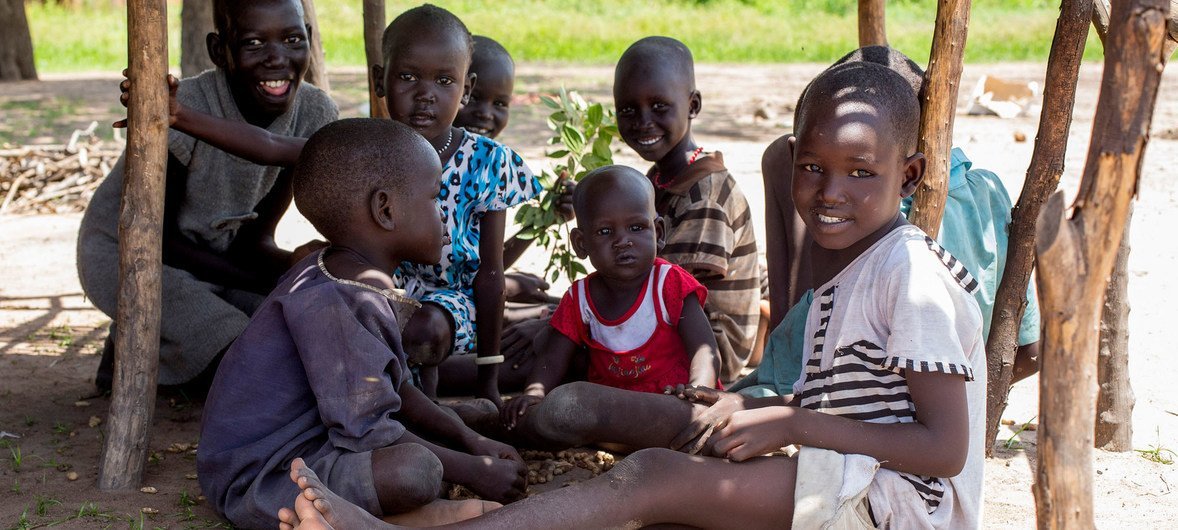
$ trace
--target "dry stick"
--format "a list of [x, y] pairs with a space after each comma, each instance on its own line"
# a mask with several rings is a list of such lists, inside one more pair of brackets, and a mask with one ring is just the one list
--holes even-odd
[[27, 175], [22, 173], [13, 183], [2, 203], [0, 203], [0, 214], [4, 213], [19, 189], [27, 179]]
[[1040, 437], [1035, 492], [1039, 528], [1093, 528], [1092, 460], [1097, 332], [1106, 285], [1137, 185], [1163, 66], [1162, 55], [1169, 0], [1123, 0], [1112, 8], [1100, 95], [1093, 124], [1093, 134], [1083, 177], [1070, 217], [1066, 217], [1062, 193], [1053, 194], [1040, 216], [1036, 252], [1045, 273], [1038, 275], [1044, 318], [1044, 335], [1040, 381]]
[[969, 22], [970, 0], [939, 0], [930, 57], [925, 79], [925, 93], [921, 116], [921, 135], [918, 148], [928, 159], [926, 173], [916, 192], [909, 220], [935, 239], [937, 235], [946, 200], [953, 126], [962, 69], [962, 63]]
[[137, 487], [142, 480], [155, 402], [158, 364], [161, 288], [161, 244], [166, 158], [168, 90], [164, 80], [167, 74], [167, 32], [166, 3], [161, 0], [128, 0], [129, 78], [135, 88], [128, 103], [129, 128], [119, 224], [119, 289], [116, 320], [120, 326], [115, 341], [115, 375], [104, 448], [98, 478], [99, 487], [104, 490], [124, 490]]
[[1087, 37], [1089, 20], [1093, 9], [1092, 0], [1066, 0], [1061, 3], [1061, 10], [1047, 66], [1043, 104], [1034, 150], [1019, 199], [1012, 212], [1007, 256], [1001, 281], [995, 295], [993, 318], [986, 346], [988, 391], [985, 447], [987, 456], [991, 457], [1002, 414], [1006, 407], [1018, 344], [1018, 332], [1027, 303], [1026, 294], [1034, 265], [1034, 256], [1036, 223], [1043, 204], [1057, 187], [1064, 169], [1064, 161], [1072, 117], [1079, 69]]
[[859, 24], [859, 47], [874, 45], [887, 45], [885, 26], [885, 0], [859, 0], [858, 8]]
[[389, 118], [383, 99], [377, 96], [374, 87], [372, 76], [372, 65], [383, 65], [382, 36], [385, 25], [385, 0], [363, 0], [363, 7], [365, 47], [367, 64], [370, 107], [370, 118]]
[[322, 43], [322, 33], [317, 21], [316, 11], [312, 0], [302, 0], [305, 23], [313, 29], [310, 41], [311, 47], [311, 55], [308, 69], [304, 77], [306, 81], [330, 94], [330, 86]]

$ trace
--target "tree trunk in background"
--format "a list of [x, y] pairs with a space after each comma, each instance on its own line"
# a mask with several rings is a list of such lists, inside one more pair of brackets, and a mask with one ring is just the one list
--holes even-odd
[[376, 95], [371, 77], [371, 66], [377, 64], [383, 64], [382, 37], [385, 26], [385, 0], [363, 0], [364, 33], [366, 57], [367, 62], [366, 67], [368, 81], [370, 105], [370, 117], [377, 118], [388, 118], [389, 116], [383, 99]]
[[1104, 73], [1092, 129], [1093, 133], [1082, 180], [1069, 218], [1061, 192], [1052, 196], [1040, 217], [1036, 249], [1042, 269], [1053, 273], [1037, 275], [1044, 318], [1044, 336], [1041, 361], [1039, 455], [1034, 488], [1038, 528], [1094, 528], [1092, 459], [1096, 397], [1097, 332], [1109, 276], [1112, 272], [1138, 180], [1164, 64], [1163, 53], [1170, 0], [1122, 0], [1112, 7], [1105, 57]]
[[1033, 153], [1021, 193], [1012, 213], [1007, 256], [1003, 276], [996, 292], [992, 323], [986, 345], [987, 359], [987, 394], [986, 455], [991, 456], [1001, 417], [1007, 405], [1014, 363], [1018, 347], [1018, 332], [1026, 306], [1026, 293], [1034, 265], [1036, 226], [1043, 204], [1057, 187], [1063, 172], [1068, 137], [1073, 114], [1077, 80], [1093, 9], [1092, 0], [1064, 0], [1061, 9], [1047, 66], [1043, 105]]
[[858, 10], [859, 22], [859, 47], [874, 45], [887, 45], [885, 17], [885, 0], [859, 0]]
[[0, 81], [29, 80], [37, 79], [32, 41], [24, 6], [24, 0], [0, 0]]
[[1128, 294], [1128, 259], [1130, 251], [1129, 236], [1132, 208], [1130, 207], [1114, 268], [1106, 291], [1101, 320], [1097, 373], [1098, 387], [1097, 409], [1094, 436], [1095, 447], [1116, 452], [1126, 452], [1132, 450], [1132, 415], [1135, 399], [1130, 382], [1128, 367], [1128, 346], [1129, 330], [1128, 321], [1130, 310]]
[[160, 82], [168, 73], [166, 2], [156, 0], [131, 0], [128, 5], [128, 49], [135, 52], [129, 54], [128, 78], [137, 89], [130, 91], [125, 173], [119, 217], [119, 289], [116, 320], [119, 326], [115, 341], [115, 375], [98, 478], [99, 488], [103, 490], [129, 490], [138, 487], [142, 481], [148, 454], [159, 364], [164, 181], [167, 160], [168, 86]]
[[924, 178], [917, 187], [909, 220], [935, 239], [938, 234], [946, 200], [953, 127], [970, 15], [970, 0], [939, 0], [929, 63], [925, 78], [925, 93], [921, 111], [921, 130], [918, 148], [927, 158], [927, 168]]
[[304, 11], [305, 23], [311, 26], [313, 34], [311, 40], [311, 56], [308, 70], [303, 79], [330, 94], [330, 83], [328, 77], [323, 46], [322, 32], [317, 20], [313, 0], [302, 0]]
[[207, 53], [206, 38], [208, 34], [215, 31], [213, 20], [213, 9], [212, 0], [183, 0], [181, 11], [181, 69], [182, 77], [191, 77], [215, 66]]

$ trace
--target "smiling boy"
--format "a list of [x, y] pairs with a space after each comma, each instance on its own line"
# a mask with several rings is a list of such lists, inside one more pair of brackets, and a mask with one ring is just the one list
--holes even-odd
[[707, 288], [709, 294], [705, 309], [721, 353], [721, 381], [728, 382], [737, 379], [752, 353], [759, 317], [760, 284], [756, 242], [747, 201], [718, 151], [708, 153], [692, 139], [691, 121], [699, 115], [703, 99], [695, 87], [693, 59], [690, 50], [678, 40], [665, 37], [648, 37], [635, 42], [620, 58], [615, 71], [614, 96], [619, 132], [625, 143], [645, 160], [655, 163], [648, 175], [656, 189], [656, 208], [667, 224], [666, 244], [658, 256], [687, 270]]
[[[276, 246], [273, 231], [291, 201], [289, 176], [280, 168], [257, 165], [232, 156], [180, 132], [170, 130], [163, 255], [160, 384], [180, 384], [197, 378], [210, 379], [217, 358], [245, 327], [251, 313], [297, 256]], [[244, 2], [221, 1], [214, 2], [215, 33], [208, 34], [208, 52], [217, 68], [180, 82], [176, 100], [184, 106], [223, 119], [253, 124], [277, 135], [306, 137], [338, 117], [337, 107], [320, 89], [300, 83], [307, 66], [312, 28], [304, 23], [301, 3], [296, 0], [260, 0]], [[78, 274], [87, 297], [102, 311], [113, 318], [117, 309], [118, 267], [118, 222], [124, 166], [122, 158], [94, 194], [81, 224], [78, 245]], [[101, 390], [109, 389], [113, 363], [113, 339], [108, 337], [96, 383]]]

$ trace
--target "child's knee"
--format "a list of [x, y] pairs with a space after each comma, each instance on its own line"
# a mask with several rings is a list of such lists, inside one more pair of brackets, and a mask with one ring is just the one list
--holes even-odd
[[664, 448], [647, 448], [635, 452], [614, 464], [609, 473], [612, 479], [626, 483], [633, 482], [639, 479], [647, 480], [656, 478], [669, 469], [674, 469], [681, 466], [683, 460], [688, 457], [682, 453]]
[[421, 308], [414, 312], [406, 326], [402, 339], [403, 345], [410, 364], [432, 366], [439, 364], [448, 356], [451, 350], [453, 339], [453, 325], [449, 315], [441, 308], [433, 304], [424, 304]]
[[540, 435], [546, 439], [563, 442], [569, 445], [579, 445], [587, 441], [582, 438], [598, 424], [598, 408], [592, 405], [597, 394], [594, 390], [597, 385], [585, 382], [572, 382], [558, 387], [546, 396], [540, 406], [533, 408], [529, 418]]
[[406, 443], [380, 449], [373, 452], [373, 471], [374, 481], [382, 510], [387, 514], [401, 513], [430, 503], [437, 499], [443, 487], [443, 468], [439, 458], [422, 445], [411, 443]]

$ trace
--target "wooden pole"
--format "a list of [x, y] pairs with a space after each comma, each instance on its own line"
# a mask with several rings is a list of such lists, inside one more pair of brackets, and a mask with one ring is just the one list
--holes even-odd
[[859, 43], [860, 47], [875, 45], [887, 45], [885, 25], [885, 0], [859, 0], [858, 6], [859, 26]]
[[1044, 335], [1040, 381], [1040, 432], [1035, 494], [1039, 528], [1093, 528], [1092, 451], [1096, 399], [1095, 370], [1097, 354], [1097, 331], [1105, 290], [1138, 181], [1163, 67], [1163, 53], [1169, 0], [1125, 0], [1113, 5], [1100, 94], [1093, 124], [1093, 133], [1083, 178], [1069, 218], [1066, 214], [1062, 194], [1053, 195], [1040, 217], [1036, 249], [1043, 273], [1037, 275], [1044, 317]]
[[991, 456], [1001, 417], [1006, 407], [1018, 345], [1018, 332], [1026, 305], [1026, 293], [1034, 264], [1035, 233], [1037, 221], [1044, 202], [1057, 187], [1064, 169], [1064, 161], [1072, 117], [1079, 70], [1084, 50], [1093, 9], [1092, 0], [1063, 0], [1048, 61], [1042, 110], [1033, 154], [1019, 199], [1012, 212], [1007, 256], [1003, 276], [996, 292], [992, 323], [987, 342], [987, 377], [988, 381], [986, 453]]
[[98, 481], [102, 490], [123, 490], [137, 487], [142, 479], [155, 403], [158, 363], [161, 286], [161, 241], [167, 149], [168, 109], [166, 0], [128, 0], [129, 80], [135, 87], [128, 103], [128, 134], [125, 171], [119, 221], [119, 290], [116, 320], [120, 327], [115, 342], [115, 375], [106, 436]]
[[215, 31], [213, 16], [213, 0], [183, 0], [181, 7], [181, 71], [182, 77], [192, 77], [215, 66], [209, 56], [206, 40], [208, 33]]
[[1099, 342], [1097, 372], [1098, 391], [1094, 432], [1094, 446], [1108, 451], [1125, 452], [1132, 450], [1132, 414], [1135, 402], [1128, 370], [1128, 320], [1130, 309], [1128, 294], [1128, 258], [1130, 253], [1129, 230], [1133, 209], [1130, 207], [1113, 268], [1104, 297], [1099, 332]]
[[366, 57], [367, 61], [368, 81], [370, 105], [370, 118], [389, 118], [383, 99], [376, 95], [371, 72], [371, 65], [383, 65], [382, 38], [385, 27], [385, 0], [363, 0], [364, 33]]
[[330, 94], [330, 84], [327, 71], [321, 30], [317, 22], [317, 16], [313, 0], [301, 0], [304, 12], [304, 22], [312, 28], [310, 65], [303, 79]]
[[917, 189], [909, 219], [933, 238], [937, 236], [946, 198], [954, 121], [969, 20], [970, 0], [939, 0], [929, 63], [925, 78], [925, 91], [921, 117], [921, 136], [917, 147], [928, 159], [926, 174]]

